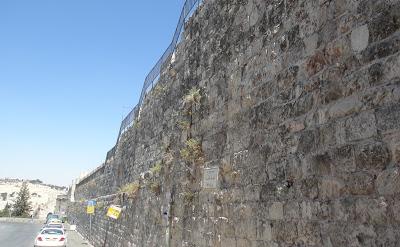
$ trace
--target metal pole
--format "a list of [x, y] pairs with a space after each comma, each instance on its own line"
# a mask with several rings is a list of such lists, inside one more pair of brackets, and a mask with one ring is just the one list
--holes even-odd
[[89, 221], [90, 221], [89, 224], [90, 222], [89, 229], [89, 242], [91, 242], [92, 228], [92, 214], [90, 214], [90, 218]]
[[105, 238], [103, 243], [103, 247], [105, 247], [107, 242], [109, 228], [110, 222], [112, 220], [108, 219], [106, 231]]

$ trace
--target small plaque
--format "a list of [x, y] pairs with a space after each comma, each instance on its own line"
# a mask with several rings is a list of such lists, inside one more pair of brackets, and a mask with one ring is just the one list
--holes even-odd
[[214, 167], [210, 168], [204, 168], [203, 174], [203, 178], [202, 187], [205, 189], [216, 189], [218, 186], [218, 181], [219, 167]]

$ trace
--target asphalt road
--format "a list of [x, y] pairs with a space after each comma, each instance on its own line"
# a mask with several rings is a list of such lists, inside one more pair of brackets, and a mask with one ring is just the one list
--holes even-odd
[[34, 243], [34, 239], [41, 228], [42, 225], [38, 224], [30, 223], [10, 223], [0, 222], [0, 247], [33, 247]]
[[[0, 222], [0, 247], [33, 247], [35, 238], [37, 234], [43, 225], [35, 223], [12, 223]], [[86, 240], [83, 239], [77, 232], [73, 231], [67, 231], [68, 247], [90, 247]], [[69, 225], [66, 226], [69, 228]]]

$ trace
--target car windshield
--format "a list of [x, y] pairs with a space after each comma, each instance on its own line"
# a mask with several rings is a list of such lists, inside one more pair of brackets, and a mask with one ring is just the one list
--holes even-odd
[[56, 228], [62, 228], [62, 225], [60, 224], [50, 224], [48, 225], [47, 226], [47, 227]]
[[56, 219], [49, 219], [48, 222], [48, 224], [53, 223], [60, 223], [63, 221]]
[[64, 234], [62, 230], [56, 229], [45, 229], [40, 233], [43, 235], [62, 235]]

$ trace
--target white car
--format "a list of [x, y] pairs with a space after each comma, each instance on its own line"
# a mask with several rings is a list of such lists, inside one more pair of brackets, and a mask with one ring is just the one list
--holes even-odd
[[57, 223], [58, 224], [62, 224], [62, 221], [58, 219], [52, 218], [54, 219], [49, 219], [46, 224]]
[[64, 224], [60, 223], [50, 223], [46, 225], [42, 228], [44, 229], [45, 228], [54, 228], [63, 229], [65, 233], [66, 230]]
[[43, 228], [39, 233], [35, 239], [35, 242], [34, 247], [66, 247], [67, 243], [67, 238], [66, 234], [64, 230], [59, 228]]

